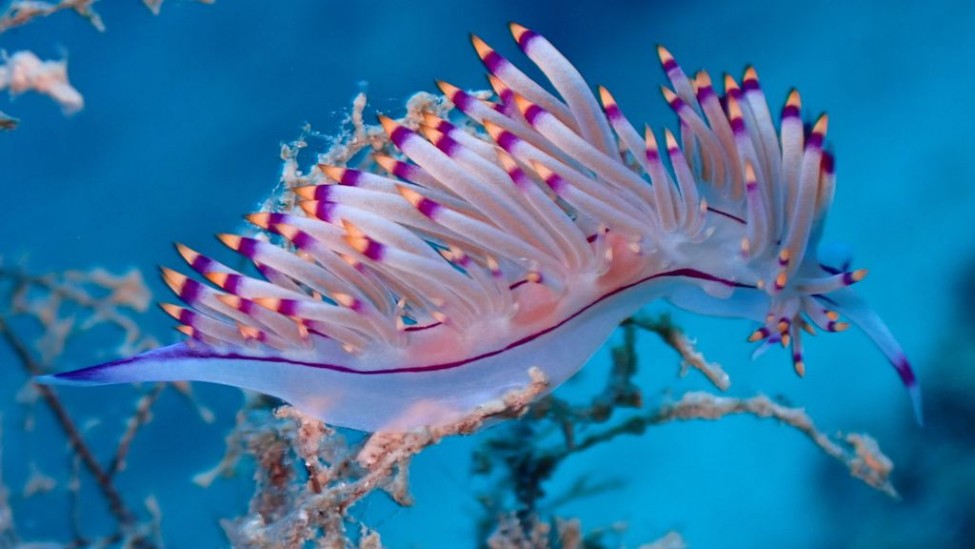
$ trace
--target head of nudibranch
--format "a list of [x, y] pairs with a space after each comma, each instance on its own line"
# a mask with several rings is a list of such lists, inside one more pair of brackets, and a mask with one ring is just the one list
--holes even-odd
[[579, 73], [545, 38], [515, 23], [511, 32], [522, 51], [548, 78], [557, 95], [546, 90], [476, 36], [471, 40], [488, 73], [495, 97], [489, 101], [442, 81], [438, 85], [458, 114], [448, 120], [427, 113], [406, 123], [379, 117], [393, 154], [374, 154], [362, 170], [321, 164], [310, 176], [320, 184], [295, 188], [296, 207], [248, 216], [253, 225], [273, 239], [222, 234], [220, 241], [255, 264], [254, 274], [244, 274], [180, 244], [179, 253], [204, 282], [165, 268], [162, 277], [186, 305], [163, 305], [189, 340], [138, 356], [38, 379], [47, 383], [97, 384], [160, 380], [200, 380], [227, 384], [272, 394], [329, 423], [365, 430], [403, 430], [452, 422], [530, 381], [527, 371], [537, 367], [553, 387], [577, 372], [620, 322], [658, 297], [701, 314], [750, 318], [760, 323], [748, 341], [790, 348], [795, 371], [803, 376], [802, 331], [841, 331], [851, 323], [861, 327], [890, 359], [911, 395], [920, 420], [920, 395], [911, 367], [885, 325], [850, 289], [866, 272], [820, 261], [817, 249], [834, 190], [834, 158], [824, 147], [828, 121], [825, 114], [805, 129], [798, 92], [791, 92], [776, 124], [754, 70], [747, 69], [740, 84], [727, 76], [720, 96], [705, 71], [689, 78], [664, 47], [657, 51], [670, 85], [661, 91], [679, 119], [678, 132], [636, 131], [606, 87], [594, 93]]

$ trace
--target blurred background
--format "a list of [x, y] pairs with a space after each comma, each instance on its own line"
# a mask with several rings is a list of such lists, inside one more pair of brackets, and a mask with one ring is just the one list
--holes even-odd
[[[750, 418], [668, 425], [602, 446], [568, 461], [552, 489], [580, 477], [613, 482], [617, 488], [563, 505], [557, 513], [581, 518], [587, 529], [626, 523], [622, 541], [632, 547], [675, 529], [694, 547], [952, 547], [974, 539], [975, 342], [975, 188], [970, 181], [975, 45], [975, 11], [967, 1], [891, 5], [874, 2], [600, 2], [298, 1], [220, 0], [213, 4], [167, 0], [156, 17], [137, 0], [107, 0], [94, 5], [108, 29], [100, 33], [82, 18], [65, 11], [0, 35], [0, 48], [10, 53], [27, 48], [45, 59], [68, 57], [70, 82], [85, 96], [85, 109], [67, 118], [51, 99], [35, 94], [0, 98], [0, 110], [21, 119], [18, 129], [0, 134], [0, 257], [37, 273], [98, 267], [142, 270], [156, 298], [169, 299], [155, 266], [181, 264], [170, 243], [179, 240], [204, 253], [227, 257], [212, 234], [234, 230], [278, 182], [281, 143], [296, 138], [305, 124], [326, 135], [337, 133], [356, 93], [367, 91], [371, 110], [401, 116], [404, 99], [442, 79], [467, 89], [488, 87], [467, 35], [473, 31], [522, 67], [529, 66], [509, 37], [506, 23], [514, 20], [547, 36], [593, 84], [606, 84], [631, 119], [674, 128], [677, 122], [657, 90], [664, 81], [653, 46], [664, 43], [686, 70], [739, 74], [754, 63], [775, 113], [792, 86], [802, 91], [804, 118], [830, 113], [829, 141], [837, 157], [838, 192], [823, 240], [851, 246], [855, 265], [872, 273], [857, 289], [885, 318], [917, 367], [925, 395], [927, 426], [914, 425], [907, 397], [883, 356], [856, 330], [810, 339], [805, 380], [796, 378], [786, 353], [774, 350], [755, 362], [744, 339], [753, 327], [745, 322], [698, 318], [675, 310], [675, 320], [732, 376], [732, 395], [770, 394], [804, 407], [825, 433], [864, 431], [873, 434], [896, 465], [893, 480], [904, 499], [896, 502], [866, 487], [795, 431]], [[136, 503], [151, 495], [160, 503], [164, 538], [170, 547], [226, 546], [217, 520], [242, 514], [252, 490], [246, 472], [202, 490], [189, 479], [219, 461], [242, 396], [234, 388], [196, 386], [197, 398], [216, 414], [208, 425], [176, 393], [165, 393], [116, 483]], [[411, 478], [417, 505], [405, 510], [372, 499], [356, 510], [393, 547], [473, 547], [479, 488], [469, 474], [473, 437], [446, 441], [415, 459]], [[26, 498], [23, 485], [37, 471], [63, 482], [71, 465], [48, 411], [38, 408], [35, 429], [25, 432], [24, 372], [0, 343], [0, 409], [3, 425], [3, 472], [21, 539], [69, 540], [69, 509], [62, 487]], [[130, 387], [60, 391], [95, 448], [110, 447], [135, 403]], [[693, 376], [678, 380], [676, 355], [649, 335], [641, 341], [640, 383], [650, 404], [706, 385]], [[177, 337], [164, 313], [151, 310], [140, 325], [163, 343]], [[78, 368], [104, 356], [94, 343], [58, 358], [58, 369]], [[605, 351], [565, 389], [571, 393], [601, 380]], [[90, 524], [107, 519], [100, 503], [83, 511]]]

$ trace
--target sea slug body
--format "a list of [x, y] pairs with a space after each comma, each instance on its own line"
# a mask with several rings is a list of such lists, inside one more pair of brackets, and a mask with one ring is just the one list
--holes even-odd
[[513, 38], [559, 94], [553, 95], [475, 36], [472, 44], [489, 72], [496, 100], [487, 101], [444, 82], [439, 87], [459, 114], [453, 122], [428, 115], [416, 129], [379, 117], [398, 155], [376, 155], [370, 170], [318, 165], [325, 184], [294, 188], [301, 202], [294, 210], [250, 215], [249, 221], [278, 240], [221, 234], [222, 242], [254, 263], [261, 275], [249, 276], [183, 246], [177, 246], [185, 261], [210, 284], [164, 268], [162, 276], [186, 306], [162, 305], [180, 323], [188, 341], [98, 366], [39, 378], [43, 383], [96, 384], [178, 380], [212, 381], [267, 393], [329, 423], [369, 431], [410, 429], [449, 422], [529, 381], [528, 369], [538, 366], [554, 387], [578, 371], [623, 320], [655, 298], [701, 314], [746, 318], [760, 323], [748, 341], [789, 348], [796, 373], [803, 375], [802, 331], [842, 331], [850, 322], [863, 330], [890, 360], [910, 394], [920, 420], [920, 393], [908, 360], [882, 321], [850, 289], [866, 272], [821, 262], [816, 252], [834, 190], [834, 161], [824, 144], [829, 120], [824, 114], [808, 128], [803, 126], [799, 93], [791, 92], [776, 126], [754, 69], [747, 69], [740, 84], [727, 76], [720, 96], [704, 71], [690, 78], [663, 47], [657, 51], [670, 84], [662, 94], [679, 118], [679, 132], [637, 132], [605, 87], [594, 94], [578, 72], [544, 37], [513, 23]]

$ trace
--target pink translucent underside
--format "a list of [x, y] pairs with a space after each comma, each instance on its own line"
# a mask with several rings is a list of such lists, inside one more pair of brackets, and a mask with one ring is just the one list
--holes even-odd
[[541, 285], [527, 284], [518, 288], [519, 303], [533, 316], [491, 320], [465, 336], [442, 325], [410, 334], [415, 338], [407, 348], [374, 349], [354, 357], [333, 345], [322, 345], [313, 351], [276, 356], [210, 348], [191, 342], [167, 347], [137, 357], [46, 379], [54, 383], [92, 384], [187, 380], [204, 381], [241, 387], [276, 396], [329, 423], [368, 431], [409, 429], [452, 422], [512, 390], [526, 387], [530, 380], [527, 370], [540, 367], [553, 389], [578, 371], [596, 352], [622, 320], [676, 284], [670, 277], [658, 277], [623, 288], [611, 288], [585, 281], [591, 291], [599, 291], [587, 303], [577, 299], [556, 299]]

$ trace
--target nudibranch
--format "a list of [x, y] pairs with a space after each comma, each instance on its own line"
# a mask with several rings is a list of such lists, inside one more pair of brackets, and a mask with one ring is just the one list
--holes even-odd
[[670, 85], [661, 91], [679, 120], [679, 132], [637, 131], [605, 87], [594, 94], [579, 72], [542, 36], [515, 23], [510, 28], [519, 47], [550, 81], [554, 95], [477, 37], [471, 38], [496, 94], [490, 100], [441, 81], [438, 86], [459, 114], [453, 121], [429, 115], [415, 128], [379, 117], [398, 153], [375, 156], [375, 170], [318, 165], [326, 184], [297, 187], [298, 204], [292, 210], [253, 214], [247, 220], [276, 239], [221, 234], [223, 243], [254, 263], [261, 275], [249, 276], [181, 245], [180, 254], [209, 284], [165, 268], [162, 277], [187, 306], [163, 305], [189, 337], [186, 341], [106, 364], [39, 378], [39, 382], [81, 385], [179, 380], [222, 383], [273, 395], [326, 422], [362, 430], [403, 430], [449, 422], [529, 382], [529, 368], [539, 367], [554, 388], [578, 371], [622, 321], [655, 298], [701, 314], [751, 319], [759, 323], [749, 342], [789, 348], [796, 373], [804, 374], [802, 331], [842, 331], [851, 323], [861, 328], [890, 360], [908, 390], [920, 419], [920, 392], [908, 360], [884, 323], [850, 289], [866, 272], [823, 261], [816, 252], [834, 193], [834, 159], [825, 147], [827, 115], [804, 127], [798, 91], [791, 91], [776, 126], [754, 68], [747, 68], [740, 83], [726, 75], [721, 96], [705, 71], [689, 77], [662, 46], [657, 51]]

